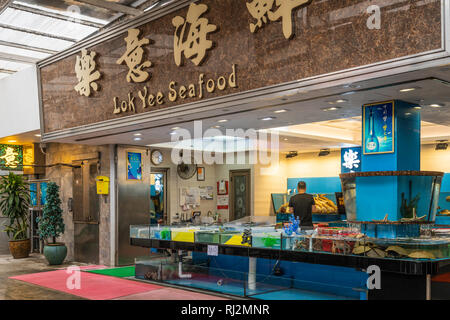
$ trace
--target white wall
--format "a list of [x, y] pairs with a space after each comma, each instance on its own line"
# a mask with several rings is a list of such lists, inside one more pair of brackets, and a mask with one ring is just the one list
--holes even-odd
[[4, 137], [32, 131], [40, 129], [39, 106], [37, 79], [37, 71], [35, 65], [4, 78], [0, 80], [0, 137]]

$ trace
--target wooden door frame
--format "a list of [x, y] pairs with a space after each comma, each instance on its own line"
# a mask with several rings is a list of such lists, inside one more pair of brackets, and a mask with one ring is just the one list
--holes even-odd
[[229, 182], [230, 186], [229, 191], [229, 221], [231, 221], [235, 220], [234, 205], [234, 197], [233, 186], [232, 175], [236, 173], [245, 173], [248, 175], [247, 184], [247, 189], [246, 204], [247, 202], [246, 210], [248, 207], [248, 215], [245, 216], [251, 216], [251, 208], [252, 210], [251, 203], [251, 169], [238, 169], [236, 170], [229, 170]]

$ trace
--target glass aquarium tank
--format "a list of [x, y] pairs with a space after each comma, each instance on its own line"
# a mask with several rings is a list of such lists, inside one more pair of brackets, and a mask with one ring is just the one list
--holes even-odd
[[398, 222], [403, 223], [434, 223], [439, 201], [439, 196], [443, 173], [441, 172], [417, 171], [380, 171], [378, 172], [367, 172], [345, 173], [340, 175], [342, 183], [343, 192], [348, 221], [383, 223]]

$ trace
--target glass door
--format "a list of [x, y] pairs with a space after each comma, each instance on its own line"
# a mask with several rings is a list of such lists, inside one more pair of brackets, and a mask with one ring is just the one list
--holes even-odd
[[237, 220], [250, 215], [250, 170], [234, 170], [230, 172], [231, 190], [230, 209], [231, 207], [230, 217], [230, 221]]
[[169, 224], [167, 205], [167, 169], [157, 169], [153, 168], [151, 174], [151, 186], [150, 190], [151, 196], [150, 210], [151, 224]]

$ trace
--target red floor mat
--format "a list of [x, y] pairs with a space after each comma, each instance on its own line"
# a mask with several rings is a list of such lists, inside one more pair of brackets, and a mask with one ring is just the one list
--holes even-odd
[[146, 292], [153, 290], [162, 288], [161, 286], [113, 277], [85, 272], [79, 272], [79, 289], [75, 288], [71, 289], [67, 284], [72, 285], [74, 284], [73, 278], [74, 274], [69, 274], [64, 270], [51, 271], [10, 277], [10, 279], [18, 280], [59, 291], [93, 300], [106, 300], [113, 299], [129, 295]]

